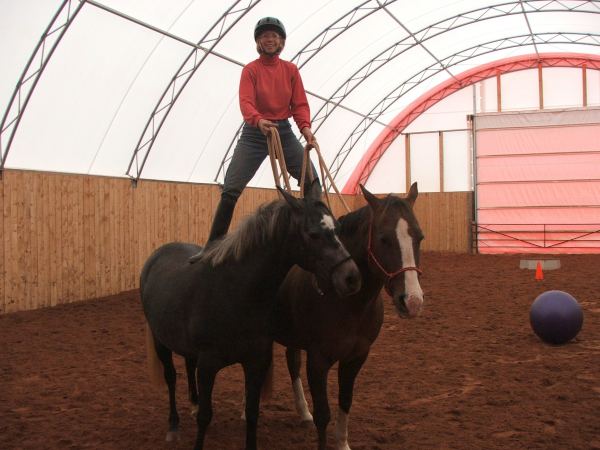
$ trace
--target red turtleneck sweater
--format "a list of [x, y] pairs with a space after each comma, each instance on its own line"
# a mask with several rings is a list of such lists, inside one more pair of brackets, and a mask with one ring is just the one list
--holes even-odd
[[300, 74], [296, 65], [290, 62], [282, 60], [278, 56], [272, 57], [261, 55], [260, 58], [248, 64], [243, 68], [240, 81], [239, 92], [240, 107], [244, 120], [251, 125], [256, 127], [260, 119], [281, 120], [293, 117], [299, 129], [310, 126], [310, 110]]

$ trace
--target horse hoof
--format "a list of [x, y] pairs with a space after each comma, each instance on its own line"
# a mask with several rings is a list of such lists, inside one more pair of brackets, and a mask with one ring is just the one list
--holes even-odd
[[178, 441], [180, 437], [178, 431], [169, 431], [166, 436], [166, 442], [171, 442]]
[[309, 413], [306, 415], [301, 417], [301, 422], [304, 423], [313, 423], [313, 416]]

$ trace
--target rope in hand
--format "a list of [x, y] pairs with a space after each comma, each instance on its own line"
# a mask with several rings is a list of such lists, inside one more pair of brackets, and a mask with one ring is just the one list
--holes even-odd
[[313, 146], [306, 145], [304, 149], [304, 153], [300, 186], [301, 192], [304, 192], [304, 187], [307, 170], [312, 183], [313, 179], [313, 172], [307, 168], [310, 158], [310, 150], [314, 149], [317, 155], [321, 174], [321, 180], [323, 180], [323, 190], [328, 207], [332, 209], [330, 201], [328, 189], [326, 187], [326, 181], [328, 180], [331, 186], [334, 190], [344, 206], [347, 212], [352, 212], [335, 184], [332, 177], [322, 156], [318, 143], [316, 141]]
[[[291, 193], [291, 188], [280, 137], [276, 127], [272, 127], [267, 135], [268, 151], [269, 155], [274, 178], [276, 186], [281, 187], [282, 189], [281, 182], [282, 178], [287, 191]], [[277, 165], [277, 160], [279, 163], [280, 174]]]
[[[317, 155], [318, 159], [321, 176], [321, 180], [323, 180], [323, 190], [328, 207], [332, 208], [326, 183], [327, 179], [338, 196], [345, 208], [347, 212], [351, 211], [334, 182], [332, 177], [322, 156], [318, 143], [315, 142], [313, 146], [307, 144], [304, 149], [300, 186], [300, 192], [304, 194], [304, 187], [306, 180], [306, 174], [308, 173], [310, 183], [314, 178], [313, 171], [308, 169], [310, 158], [310, 150], [314, 149]], [[291, 193], [291, 188], [280, 137], [276, 127], [272, 127], [267, 135], [268, 151], [274, 178], [276, 186], [283, 188], [281, 184], [282, 178], [285, 185], [285, 189]]]

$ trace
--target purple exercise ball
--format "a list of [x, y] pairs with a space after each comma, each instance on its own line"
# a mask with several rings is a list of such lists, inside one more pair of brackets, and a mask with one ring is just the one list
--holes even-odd
[[530, 321], [533, 331], [546, 343], [557, 345], [563, 344], [574, 338], [580, 332], [583, 322], [583, 313], [579, 304], [575, 298], [566, 292], [558, 290], [550, 290], [539, 295], [534, 301], [530, 310]]

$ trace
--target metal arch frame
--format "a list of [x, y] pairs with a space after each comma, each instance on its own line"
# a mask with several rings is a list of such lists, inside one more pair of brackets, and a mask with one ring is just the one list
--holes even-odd
[[[405, 37], [382, 51], [348, 77], [335, 91], [313, 116], [312, 123], [317, 125], [313, 131], [317, 131], [341, 102], [371, 75], [400, 55], [430, 39], [441, 35], [447, 32], [484, 20], [494, 19], [502, 16], [524, 14], [521, 0], [513, 2], [494, 5], [459, 14], [442, 20]], [[541, 7], [531, 9], [528, 13], [541, 12], [582, 12], [579, 8], [549, 9], [554, 3], [564, 6], [562, 2], [555, 0], [531, 0], [526, 3], [541, 3]], [[578, 2], [578, 6], [590, 4], [598, 5], [595, 11], [582, 11], [586, 12], [600, 14], [600, 0], [589, 0], [582, 2]], [[487, 13], [494, 10], [494, 14]]]
[[[314, 133], [318, 130], [338, 106], [343, 107], [342, 103], [345, 98], [366, 79], [386, 64], [405, 52], [417, 46], [423, 46], [423, 42], [445, 33], [483, 20], [494, 19], [502, 16], [523, 14], [527, 21], [526, 13], [547, 12], [569, 12], [600, 13], [600, 0], [582, 0], [572, 7], [566, 6], [564, 1], [556, 0], [515, 0], [515, 1], [496, 4], [458, 14], [429, 25], [416, 32], [412, 33], [401, 24], [409, 34], [404, 38], [373, 57], [369, 61], [347, 78], [313, 115], [312, 120]], [[225, 165], [230, 159], [229, 154], [241, 131], [242, 123], [233, 137], [222, 160], [214, 180], [216, 182], [219, 176], [224, 170]], [[322, 45], [312, 52], [306, 62], [342, 33], [359, 22], [359, 19], [349, 24], [328, 41], [321, 39]], [[318, 36], [323, 35], [331, 29], [344, 18], [354, 11], [352, 11], [336, 21]], [[358, 114], [371, 122], [369, 126], [378, 121], [369, 114]], [[387, 2], [383, 4], [378, 1], [379, 7], [391, 15], [394, 20], [399, 21], [384, 8], [392, 2]], [[308, 46], [307, 44], [291, 61], [295, 61]], [[340, 151], [335, 157], [334, 162], [339, 158]], [[318, 39], [318, 37], [310, 41], [309, 45]], [[401, 50], [396, 52], [400, 46]]]
[[[192, 77], [215, 47], [234, 26], [243, 17], [262, 0], [246, 0], [247, 7], [239, 9], [234, 9], [242, 0], [236, 0], [210, 28], [187, 56], [177, 71], [171, 78], [169, 85], [165, 88], [157, 103], [149, 117], [137, 143], [128, 167], [126, 173], [132, 180], [134, 184], [138, 182], [156, 138], [175, 103]], [[146, 148], [142, 161], [138, 165], [138, 154]], [[228, 18], [237, 15], [233, 21], [226, 27], [224, 26]], [[136, 162], [136, 176], [132, 176], [131, 169]], [[208, 49], [204, 49], [201, 45], [213, 42]], [[203, 56], [198, 60], [198, 51], [203, 51]], [[210, 37], [216, 29], [217, 37]], [[179, 87], [176, 85], [180, 81]], [[158, 125], [155, 124], [158, 119]]]
[[380, 134], [367, 151], [348, 180], [342, 191], [347, 194], [355, 193], [359, 184], [366, 182], [381, 157], [400, 133], [417, 117], [433, 105], [460, 89], [496, 75], [539, 67], [584, 67], [600, 70], [600, 56], [587, 54], [565, 53], [549, 53], [537, 55], [523, 55], [504, 59], [483, 65], [459, 75], [460, 82], [449, 80], [439, 85], [420, 97], [412, 103], [390, 122], [390, 127]]
[[[291, 60], [301, 69], [306, 64], [319, 52], [325, 47], [342, 34], [349, 29], [374, 13], [397, 1], [398, 0], [388, 0], [382, 3], [378, 0], [368, 0], [352, 9], [329, 25], [318, 34], [301, 49], [297, 53]], [[362, 15], [358, 15], [357, 12], [363, 10], [366, 12]], [[370, 6], [365, 6], [371, 3], [376, 3], [376, 5]], [[302, 57], [308, 54], [308, 56], [302, 61]], [[315, 48], [312, 45], [319, 41]], [[327, 36], [334, 33], [332, 37]]]
[[[462, 50], [443, 59], [440, 63], [432, 64], [409, 77], [397, 86], [389, 93], [369, 112], [369, 116], [379, 117], [394, 103], [420, 83], [436, 75], [447, 68], [480, 56], [501, 50], [531, 45], [533, 42], [524, 42], [512, 43], [517, 39], [533, 39], [533, 35], [525, 34], [500, 39], [481, 44]], [[578, 33], [541, 33], [534, 35], [541, 39], [540, 44], [572, 44], [600, 46], [600, 34]], [[358, 140], [363, 136], [371, 124], [363, 120], [355, 127], [346, 140], [330, 165], [330, 170], [334, 179]], [[587, 42], [580, 39], [569, 39], [569, 36], [587, 37], [591, 38], [592, 42]], [[548, 34], [549, 39], [542, 39]], [[566, 38], [561, 41], [557, 38]]]
[[[41, 76], [54, 52], [68, 29], [86, 2], [86, 0], [79, 0], [79, 4], [73, 11], [71, 5], [75, 0], [64, 0], [57, 10], [53, 17], [40, 38], [27, 63], [19, 79], [11, 97], [7, 108], [0, 123], [0, 180], [16, 132], [19, 126], [22, 117]], [[59, 33], [47, 52], [46, 47], [50, 37], [59, 31]], [[10, 133], [4, 150], [2, 144], [5, 133]], [[34, 66], [35, 57], [39, 57], [39, 66]], [[65, 21], [61, 20], [66, 13]], [[26, 91], [28, 83], [30, 88]], [[25, 90], [24, 99], [22, 99]]]
[[[75, 0], [64, 0], [42, 37], [40, 42], [34, 51], [28, 63], [25, 68], [11, 99], [9, 106], [6, 111], [0, 129], [0, 154], [1, 158], [0, 165], [0, 176], [3, 168], [15, 133], [17, 129], [26, 106], [41, 75], [49, 60], [64, 34], [84, 4], [86, 3], [101, 7], [103, 6], [92, 0], [79, 0], [80, 3], [72, 15], [70, 13], [71, 3]], [[527, 5], [537, 3], [543, 3], [540, 9], [535, 9], [531, 12], [538, 12], [543, 9], [552, 4], [557, 4], [564, 8], [564, 1], [554, 0], [523, 0]], [[595, 12], [593, 11], [585, 11], [585, 7], [592, 4], [600, 3], [600, 0], [582, 0], [577, 2], [577, 6], [570, 8], [566, 8], [566, 11], [583, 12]], [[355, 24], [360, 20], [356, 20], [343, 29], [332, 38], [325, 42], [325, 37], [321, 41], [321, 46], [315, 50], [310, 50], [312, 53], [307, 60], [302, 63], [304, 64], [319, 51], [342, 33]], [[62, 31], [44, 60], [44, 55], [46, 40], [50, 35], [61, 29], [62, 27]], [[66, 5], [69, 5], [68, 11], [69, 11], [66, 23], [55, 29], [51, 29], [53, 25]], [[41, 47], [42, 63], [40, 68], [36, 71], [28, 76], [28, 71], [40, 49]], [[457, 15], [433, 25], [439, 28], [440, 24], [450, 21], [456, 23], [460, 18], [464, 18], [473, 13], [483, 11], [480, 9]], [[1, 137], [13, 125], [12, 130], [6, 150], [2, 153]], [[21, 104], [21, 91], [25, 84], [33, 78], [35, 78], [33, 83], [31, 83], [31, 88], [26, 95], [25, 101]], [[17, 115], [6, 124], [10, 111], [14, 105], [17, 95], [19, 95], [18, 111]], [[321, 99], [325, 100], [326, 104], [333, 104], [349, 110], [360, 116], [369, 117], [359, 112], [351, 110], [343, 105], [332, 102], [317, 95]], [[488, 6], [484, 11], [488, 11], [509, 5], [514, 5], [514, 1], [497, 5]], [[184, 42], [196, 48], [192, 53], [199, 49], [206, 53], [210, 51], [196, 46], [192, 43]], [[380, 8], [392, 3], [392, 1], [388, 1], [383, 4], [378, 1]], [[426, 37], [427, 31], [434, 26], [421, 30], [421, 32], [425, 31], [422, 37]], [[525, 14], [523, 3], [519, 0], [519, 5], [521, 6], [522, 14]], [[163, 33], [183, 42], [185, 41], [167, 33]], [[363, 6], [366, 2], [353, 10], [355, 12]], [[481, 16], [474, 20], [485, 20], [485, 17]], [[335, 29], [336, 21], [330, 28]], [[452, 25], [453, 28], [459, 28], [460, 24], [456, 26]], [[134, 160], [137, 155], [135, 153], [131, 160]], [[319, 34], [325, 36], [326, 31]], [[217, 52], [210, 52], [218, 56]], [[375, 12], [369, 10], [368, 14]], [[376, 121], [369, 118], [372, 122]], [[234, 63], [240, 64], [234, 60]], [[137, 23], [141, 22], [132, 20]], [[505, 10], [502, 14], [506, 14]], [[257, 3], [261, 0], [256, 0]], [[348, 16], [347, 13], [344, 17]], [[230, 26], [227, 31], [232, 27]]]

